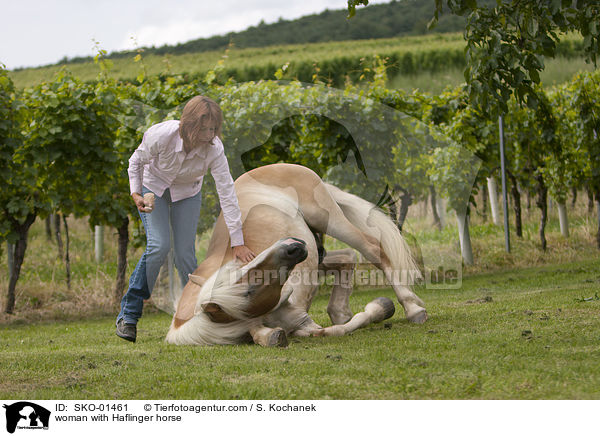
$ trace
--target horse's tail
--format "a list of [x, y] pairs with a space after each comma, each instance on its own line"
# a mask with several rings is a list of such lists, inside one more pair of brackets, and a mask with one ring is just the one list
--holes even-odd
[[411, 285], [418, 279], [422, 277], [418, 266], [411, 254], [408, 246], [394, 222], [381, 210], [371, 203], [359, 197], [344, 191], [332, 185], [325, 183], [327, 190], [341, 209], [347, 219], [356, 227], [363, 232], [373, 237], [380, 242], [381, 246], [398, 278], [405, 284]]

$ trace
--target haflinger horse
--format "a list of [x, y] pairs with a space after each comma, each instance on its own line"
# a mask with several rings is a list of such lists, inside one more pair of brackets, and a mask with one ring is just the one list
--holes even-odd
[[[355, 249], [382, 271], [391, 285], [409, 320], [418, 323], [426, 322], [427, 314], [422, 301], [411, 289], [409, 281], [420, 273], [399, 230], [389, 218], [372, 204], [322, 181], [318, 175], [306, 167], [290, 164], [272, 164], [249, 171], [234, 181], [241, 211], [245, 244], [258, 255], [247, 265], [233, 259], [228, 232], [222, 214], [217, 219], [205, 259], [192, 274], [179, 299], [166, 341], [175, 344], [233, 344], [253, 341], [264, 346], [287, 346], [287, 336], [341, 336], [373, 322], [378, 322], [393, 316], [395, 309], [392, 300], [381, 297], [367, 304], [364, 311], [353, 316], [349, 306], [349, 297], [352, 291], [351, 277], [356, 261]], [[315, 273], [322, 271], [336, 276], [327, 310], [334, 325], [324, 328], [312, 321], [308, 312], [319, 285]], [[343, 242], [353, 248], [338, 250], [323, 255], [319, 234], [326, 234]]]

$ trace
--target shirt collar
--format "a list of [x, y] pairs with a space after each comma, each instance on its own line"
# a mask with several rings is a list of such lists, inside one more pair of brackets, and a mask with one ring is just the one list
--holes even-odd
[[184, 152], [183, 143], [182, 137], [178, 136], [176, 141], [175, 150], [177, 152]]
[[[215, 145], [215, 140], [213, 140], [209, 146], [204, 151], [202, 147], [199, 147], [195, 148], [189, 153], [189, 157], [195, 156], [196, 155], [200, 157], [203, 157], [208, 151], [209, 147], [214, 147]], [[185, 151], [183, 145], [183, 141], [181, 137], [180, 136], [177, 140], [175, 148], [176, 153], [177, 152], [181, 152], [185, 153]]]

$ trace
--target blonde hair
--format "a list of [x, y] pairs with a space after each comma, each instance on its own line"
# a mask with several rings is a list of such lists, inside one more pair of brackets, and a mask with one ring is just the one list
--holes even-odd
[[223, 119], [222, 111], [218, 104], [210, 98], [203, 96], [195, 96], [187, 102], [183, 110], [180, 120], [179, 132], [180, 136], [183, 140], [184, 144], [193, 145], [198, 137], [203, 126], [208, 122], [214, 122], [216, 129], [216, 136], [221, 137], [221, 130]]

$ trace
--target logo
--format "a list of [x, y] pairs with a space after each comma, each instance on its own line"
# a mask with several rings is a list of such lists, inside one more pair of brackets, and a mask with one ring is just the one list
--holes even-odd
[[31, 402], [18, 402], [11, 405], [2, 405], [6, 410], [6, 428], [9, 433], [14, 433], [16, 429], [48, 429], [51, 412], [43, 407]]

